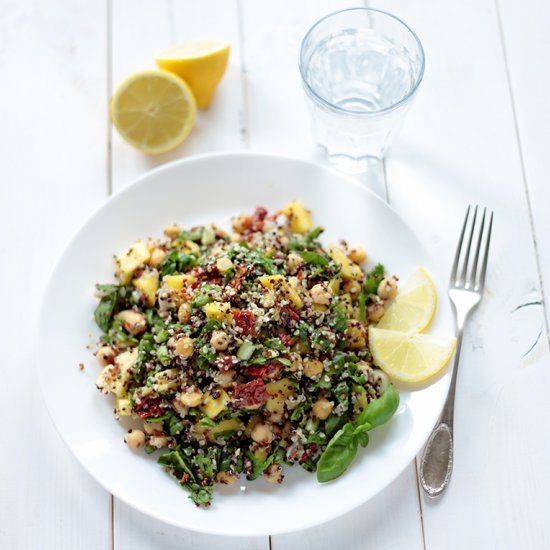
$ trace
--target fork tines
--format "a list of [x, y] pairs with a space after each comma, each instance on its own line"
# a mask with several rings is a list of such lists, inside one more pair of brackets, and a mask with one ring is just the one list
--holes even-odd
[[[482, 218], [478, 220], [478, 206], [476, 205], [472, 212], [472, 205], [468, 207], [451, 272], [450, 287], [467, 289], [477, 291], [482, 291], [484, 287], [493, 220], [493, 212], [487, 212], [487, 207], [483, 208]], [[475, 251], [471, 259], [472, 243], [475, 243]], [[482, 260], [479, 266], [480, 253]]]

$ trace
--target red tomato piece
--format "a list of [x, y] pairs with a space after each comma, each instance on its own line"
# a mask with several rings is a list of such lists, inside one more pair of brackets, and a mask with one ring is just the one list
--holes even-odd
[[234, 388], [231, 396], [233, 404], [236, 408], [244, 408], [261, 405], [263, 403], [268, 399], [269, 395], [262, 380], [260, 378], [246, 383], [238, 385]]

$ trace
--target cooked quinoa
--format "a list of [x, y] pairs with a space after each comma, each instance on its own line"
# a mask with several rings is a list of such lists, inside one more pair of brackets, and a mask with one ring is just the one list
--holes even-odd
[[[96, 355], [103, 368], [96, 385], [102, 392], [116, 395], [115, 417], [130, 416], [143, 422], [141, 429], [131, 429], [124, 438], [130, 448], [159, 453], [158, 462], [187, 490], [195, 504], [209, 506], [216, 483], [231, 484], [243, 474], [249, 481], [261, 476], [270, 483], [283, 482], [283, 465], [299, 465], [309, 472], [332, 470], [331, 474], [317, 472], [321, 482], [338, 477], [347, 466], [334, 466], [328, 443], [337, 457], [344, 438], [352, 459], [358, 444], [368, 444], [367, 430], [387, 420], [375, 421], [366, 409], [389, 388], [396, 395], [385, 374], [373, 366], [368, 348], [367, 327], [384, 313], [384, 299], [396, 297], [396, 278], [387, 277], [380, 263], [367, 273], [360, 265], [366, 258], [360, 246], [323, 247], [318, 239], [324, 229], [312, 226], [310, 214], [298, 201], [271, 215], [261, 206], [251, 215], [242, 215], [232, 221], [232, 235], [211, 224], [184, 230], [175, 224], [166, 227], [164, 239], [139, 241], [116, 257], [118, 283], [97, 285], [99, 301], [94, 317], [103, 334]], [[394, 398], [388, 418], [395, 411]]]

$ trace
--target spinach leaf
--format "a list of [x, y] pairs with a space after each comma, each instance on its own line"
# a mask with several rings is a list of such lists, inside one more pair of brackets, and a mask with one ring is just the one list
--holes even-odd
[[323, 267], [327, 266], [329, 262], [324, 256], [315, 252], [309, 251], [300, 252], [300, 254], [306, 264], [310, 264], [318, 266]]
[[215, 292], [221, 291], [221, 288], [217, 285], [209, 285], [207, 284], [202, 286], [192, 299], [191, 302], [191, 308], [199, 308], [205, 305], [214, 301], [214, 298], [210, 295]]
[[367, 294], [376, 294], [378, 287], [384, 276], [385, 270], [384, 266], [382, 264], [378, 263], [367, 275], [366, 281], [364, 285], [364, 289]]
[[178, 416], [172, 413], [165, 419], [164, 423], [170, 435], [173, 436], [180, 434], [183, 430], [184, 426]]
[[179, 448], [177, 448], [170, 452], [162, 454], [158, 459], [158, 464], [162, 465], [172, 470], [174, 474], [178, 479], [182, 478], [184, 473], [187, 473], [191, 479], [195, 480], [195, 476], [192, 470], [186, 462]]
[[349, 388], [346, 382], [340, 382], [334, 387], [333, 393], [335, 397], [341, 406], [340, 408], [344, 411], [347, 411], [349, 407]]
[[200, 228], [191, 231], [187, 230], [183, 230], [177, 238], [176, 242], [178, 244], [185, 241], [197, 241], [201, 240], [202, 235], [202, 231]]
[[181, 485], [188, 489], [190, 492], [189, 498], [197, 505], [207, 506], [211, 503], [213, 496], [213, 486], [205, 486], [185, 483], [181, 483]]
[[257, 266], [262, 267], [267, 274], [272, 275], [276, 273], [276, 269], [274, 264], [270, 259], [257, 249], [251, 249], [247, 254], [247, 258], [253, 265]]
[[328, 321], [329, 324], [335, 332], [342, 333], [346, 332], [347, 326], [347, 315], [342, 310], [337, 307], [334, 310]]
[[197, 265], [197, 258], [195, 254], [184, 253], [179, 250], [173, 250], [165, 259], [161, 267], [160, 274], [161, 278], [165, 276], [183, 272], [189, 268]]
[[357, 419], [356, 424], [359, 426], [367, 423], [374, 428], [387, 422], [393, 415], [397, 409], [400, 400], [398, 391], [390, 384], [381, 396], [377, 399], [370, 401]]
[[94, 317], [97, 325], [103, 332], [107, 332], [109, 329], [110, 323], [115, 307], [118, 295], [118, 285], [97, 285], [98, 292], [101, 296], [101, 299], [94, 312]]
[[272, 350], [280, 352], [285, 352], [287, 349], [285, 345], [283, 344], [279, 338], [273, 338], [266, 340], [264, 343], [265, 346]]
[[320, 226], [318, 226], [311, 230], [306, 236], [306, 242], [311, 243], [315, 240], [324, 232], [324, 228]]
[[344, 473], [353, 460], [356, 454], [358, 446], [358, 439], [353, 434], [353, 427], [348, 423], [335, 434], [324, 451], [317, 464], [317, 480], [322, 483], [334, 480]]
[[163, 345], [158, 346], [156, 350], [156, 357], [158, 362], [163, 366], [167, 366], [171, 363], [171, 358], [167, 347], [164, 343]]
[[246, 457], [252, 462], [252, 470], [247, 476], [247, 480], [253, 480], [258, 478], [262, 473], [273, 461], [275, 457], [275, 453], [271, 454], [265, 461], [258, 458], [255, 454], [250, 451], [246, 451]]

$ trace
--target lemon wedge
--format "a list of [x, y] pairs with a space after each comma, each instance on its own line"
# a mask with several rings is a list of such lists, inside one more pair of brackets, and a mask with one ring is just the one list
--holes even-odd
[[204, 109], [210, 105], [215, 91], [225, 72], [229, 58], [230, 46], [227, 42], [211, 40], [180, 45], [160, 52], [155, 58], [158, 67], [169, 71], [184, 79], [192, 90], [199, 108]]
[[377, 325], [377, 328], [406, 332], [419, 332], [425, 329], [432, 321], [437, 305], [437, 295], [435, 285], [424, 269], [418, 268], [404, 285]]
[[453, 354], [456, 344], [456, 338], [417, 333], [408, 333], [392, 330], [381, 329], [372, 325], [369, 329], [369, 343], [374, 362], [380, 368], [394, 380], [412, 383], [421, 382], [433, 376], [445, 367]]
[[174, 148], [184, 140], [192, 129], [196, 116], [196, 103], [190, 88], [178, 77], [170, 72], [159, 70], [149, 70], [134, 74], [121, 83], [112, 98], [110, 107], [112, 122], [124, 140], [141, 151], [150, 154], [164, 153]]

